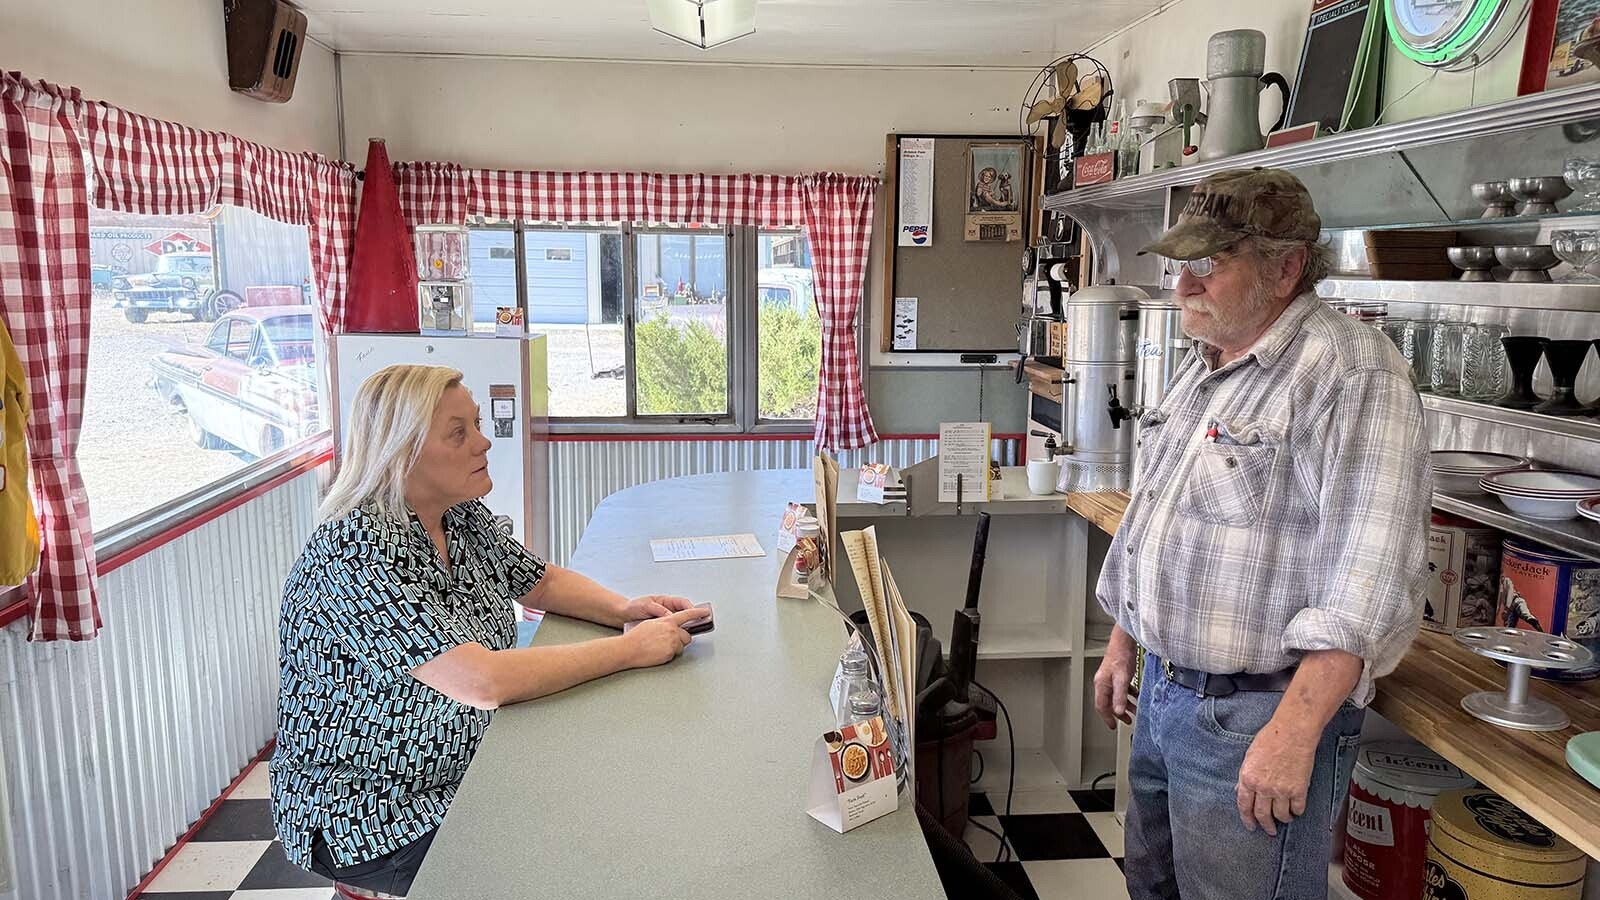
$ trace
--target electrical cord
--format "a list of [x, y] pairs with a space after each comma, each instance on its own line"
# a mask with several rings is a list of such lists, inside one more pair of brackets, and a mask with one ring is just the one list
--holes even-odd
[[1100, 782], [1108, 778], [1114, 777], [1117, 773], [1114, 769], [1113, 771], [1102, 774], [1092, 780], [1090, 788], [1092, 790], [1098, 790]]
[[985, 771], [985, 762], [981, 752], [975, 749], [973, 752], [977, 765], [977, 773], [970, 779], [969, 784], [976, 784], [981, 780]]
[[[1008, 778], [1008, 787], [1004, 815], [1010, 817], [1015, 785], [1016, 763], [1016, 751], [1012, 721], [1004, 702], [990, 689], [973, 679], [970, 683], [994, 699], [1006, 722], [1010, 759]], [[1002, 862], [1011, 849], [1002, 836], [1001, 846], [995, 861]], [[1002, 833], [1005, 829], [1005, 820], [1001, 819]]]

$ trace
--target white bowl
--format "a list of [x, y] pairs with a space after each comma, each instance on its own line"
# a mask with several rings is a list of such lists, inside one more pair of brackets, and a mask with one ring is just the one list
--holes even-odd
[[1579, 502], [1576, 506], [1578, 514], [1585, 518], [1600, 522], [1600, 497], [1592, 497]]
[[1575, 500], [1600, 493], [1600, 477], [1582, 473], [1548, 470], [1520, 470], [1486, 475], [1483, 479], [1485, 489], [1493, 493], [1512, 492], [1529, 495], [1541, 495], [1549, 497], [1570, 497]]
[[1431, 462], [1436, 471], [1448, 471], [1455, 474], [1464, 474], [1474, 471], [1481, 475], [1491, 472], [1527, 468], [1530, 464], [1530, 459], [1512, 455], [1479, 451], [1457, 450], [1435, 450], [1430, 453]]
[[1526, 518], [1553, 521], [1571, 520], [1578, 517], [1577, 505], [1578, 501], [1571, 499], [1542, 499], [1511, 494], [1502, 494], [1485, 485], [1486, 490], [1497, 495], [1505, 506], [1513, 512]]
[[1484, 489], [1480, 482], [1482, 477], [1486, 474], [1493, 474], [1482, 472], [1463, 473], [1445, 472], [1436, 470], [1434, 474], [1435, 488], [1449, 493], [1464, 494], [1471, 494], [1482, 493]]

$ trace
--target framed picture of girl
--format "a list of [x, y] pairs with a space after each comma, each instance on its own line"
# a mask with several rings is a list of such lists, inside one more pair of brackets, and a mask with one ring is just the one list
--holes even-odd
[[1023, 174], [1023, 144], [1018, 142], [972, 144], [967, 151], [969, 183], [965, 236], [967, 241], [1007, 241], [1021, 239], [1022, 199], [1025, 181]]

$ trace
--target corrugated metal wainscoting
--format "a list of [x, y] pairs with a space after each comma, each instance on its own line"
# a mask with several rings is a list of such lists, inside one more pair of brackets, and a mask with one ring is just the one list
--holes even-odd
[[0, 755], [4, 756], [0, 826], [9, 831], [11, 889], [0, 896], [20, 900], [120, 900], [274, 735], [277, 704], [277, 621], [282, 583], [311, 530], [317, 501], [318, 473], [312, 470], [101, 577], [100, 598], [105, 629], [97, 639], [80, 644], [30, 644], [22, 621], [0, 632]]
[[[564, 440], [558, 437], [551, 445], [551, 558], [558, 564], [565, 564], [577, 545], [596, 505], [613, 492], [654, 480], [706, 473], [809, 467], [817, 449], [811, 439], [760, 440], [738, 439], [674, 440]], [[937, 439], [889, 438], [867, 448], [835, 454], [843, 471], [856, 468], [867, 462], [884, 462], [901, 469], [937, 454]], [[1022, 442], [1013, 436], [994, 439], [991, 452], [1003, 465], [1020, 465]]]

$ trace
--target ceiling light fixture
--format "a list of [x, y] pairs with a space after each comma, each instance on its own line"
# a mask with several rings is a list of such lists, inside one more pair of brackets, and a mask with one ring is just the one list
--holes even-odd
[[755, 0], [646, 0], [652, 27], [657, 31], [705, 50], [754, 33]]

